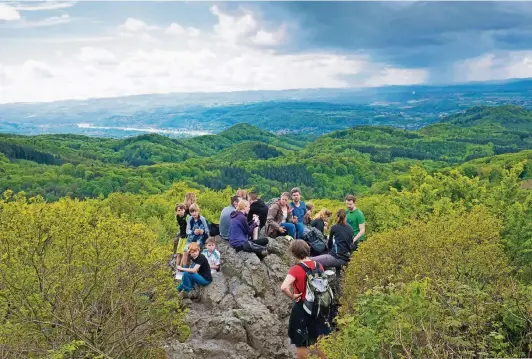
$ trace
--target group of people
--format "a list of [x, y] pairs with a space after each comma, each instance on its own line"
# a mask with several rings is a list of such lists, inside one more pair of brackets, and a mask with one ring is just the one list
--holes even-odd
[[[336, 212], [335, 224], [328, 230], [328, 225], [332, 213], [325, 208], [313, 215], [314, 205], [303, 202], [301, 190], [297, 187], [266, 203], [254, 192], [238, 191], [230, 200], [230, 204], [222, 210], [219, 220], [219, 235], [237, 251], [254, 252], [261, 258], [267, 255], [267, 245], [269, 241], [280, 236], [289, 236], [292, 240], [289, 250], [298, 263], [290, 269], [281, 287], [281, 291], [293, 301], [288, 332], [291, 342], [296, 345], [298, 358], [308, 358], [308, 347], [315, 343], [319, 336], [328, 334], [327, 318], [316, 320], [310, 317], [303, 308], [306, 294], [306, 283], [308, 272], [318, 270], [322, 272], [328, 267], [339, 268], [348, 264], [352, 254], [366, 238], [365, 216], [356, 206], [356, 198], [349, 194], [345, 198], [346, 209], [341, 209]], [[176, 278], [182, 281], [176, 288], [186, 297], [196, 284], [204, 286], [212, 282], [212, 272], [220, 270], [221, 254], [216, 248], [216, 241], [211, 234], [211, 227], [206, 219], [202, 216], [194, 193], [187, 193], [184, 203], [175, 204], [176, 218], [180, 230], [174, 242]], [[318, 255], [311, 256], [311, 247], [307, 241], [307, 234], [314, 228], [326, 237], [327, 230], [328, 236], [326, 250]], [[322, 353], [317, 354], [324, 359]]]

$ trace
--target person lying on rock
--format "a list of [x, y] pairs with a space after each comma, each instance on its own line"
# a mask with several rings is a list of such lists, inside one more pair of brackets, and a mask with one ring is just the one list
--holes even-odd
[[267, 255], [266, 247], [268, 243], [268, 238], [260, 238], [252, 241], [250, 238], [253, 234], [253, 229], [259, 224], [259, 220], [258, 216], [254, 216], [254, 219], [250, 222], [247, 221], [247, 215], [251, 206], [247, 200], [242, 200], [238, 203], [236, 211], [231, 214], [231, 221], [229, 231], [229, 243], [237, 252], [242, 250], [248, 252], [252, 252], [259, 253], [263, 255]]
[[340, 267], [347, 264], [349, 262], [351, 255], [351, 246], [354, 236], [353, 229], [347, 224], [346, 217], [346, 212], [343, 208], [337, 211], [336, 218], [337, 223], [331, 227], [328, 243], [329, 253], [310, 258], [316, 261], [326, 267]]
[[296, 228], [293, 222], [292, 213], [293, 209], [288, 205], [290, 196], [289, 192], [283, 192], [278, 202], [273, 204], [269, 209], [265, 229], [266, 236], [274, 238], [287, 234], [293, 238], [295, 238], [296, 232]]
[[[323, 266], [310, 258], [309, 259], [310, 247], [304, 240], [296, 240], [291, 242], [290, 249], [291, 253], [298, 263], [291, 267], [284, 281], [281, 286], [281, 291], [294, 302], [293, 303], [289, 320], [288, 333], [291, 343], [295, 345], [298, 359], [304, 359], [308, 358], [308, 347], [316, 343], [318, 337], [322, 334], [328, 334], [326, 320], [320, 317], [315, 319], [305, 311], [303, 304], [305, 300], [306, 291], [307, 275], [301, 264], [313, 270], [317, 264], [323, 272]], [[318, 354], [320, 358], [325, 359], [325, 355], [318, 349]]]
[[200, 254], [200, 247], [198, 243], [194, 242], [189, 245], [188, 251], [190, 255], [190, 263], [188, 267], [177, 266], [177, 270], [184, 272], [180, 285], [176, 287], [178, 291], [188, 293], [194, 288], [194, 284], [198, 284], [202, 286], [206, 286], [212, 282], [211, 268], [207, 259], [203, 254]]

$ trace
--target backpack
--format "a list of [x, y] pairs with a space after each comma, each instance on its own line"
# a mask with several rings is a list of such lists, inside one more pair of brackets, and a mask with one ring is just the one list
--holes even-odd
[[327, 247], [326, 246], [324, 237], [322, 233], [316, 228], [312, 227], [310, 228], [306, 227], [303, 236], [303, 240], [305, 240], [309, 245], [311, 247], [312, 255], [318, 255], [322, 254], [326, 251]]
[[219, 224], [213, 223], [207, 220], [206, 220], [209, 228], [209, 232], [212, 237], [220, 235], [219, 226]]
[[314, 261], [315, 269], [311, 269], [303, 263], [297, 263], [305, 270], [306, 276], [306, 290], [305, 299], [303, 303], [303, 307], [306, 313], [310, 315], [312, 319], [323, 318], [328, 318], [333, 302], [334, 296], [329, 283], [329, 277], [320, 268], [318, 263]]

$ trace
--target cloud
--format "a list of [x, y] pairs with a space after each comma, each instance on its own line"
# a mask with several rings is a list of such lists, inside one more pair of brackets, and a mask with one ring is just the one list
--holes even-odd
[[164, 30], [166, 34], [179, 36], [183, 35], [187, 35], [191, 37], [198, 37], [201, 32], [200, 30], [194, 27], [189, 27], [185, 28], [177, 23], [173, 22]]
[[13, 21], [20, 20], [20, 15], [18, 11], [16, 9], [5, 4], [0, 3], [0, 21]]
[[222, 39], [234, 43], [248, 43], [263, 46], [272, 46], [280, 44], [284, 38], [285, 32], [285, 28], [283, 25], [278, 31], [268, 31], [263, 28], [257, 18], [248, 10], [238, 9], [241, 14], [232, 15], [221, 10], [217, 5], [211, 6], [211, 13], [218, 18], [218, 22], [214, 27], [215, 34]]
[[[318, 49], [327, 49], [332, 51], [353, 52], [364, 51], [377, 60], [403, 67], [436, 67], [456, 61], [478, 56], [493, 49], [494, 45], [510, 47], [514, 49], [528, 49], [532, 40], [532, 2], [526, 2], [436, 2], [413, 2], [404, 3], [388, 2], [283, 2], [265, 3], [261, 5], [263, 11], [271, 16], [291, 18], [300, 30], [294, 34], [297, 38], [291, 51], [306, 51]], [[521, 35], [520, 41], [516, 43], [516, 33]], [[514, 36], [504, 36], [500, 34], [511, 34]]]
[[532, 50], [527, 51], [518, 51], [506, 53], [487, 53], [477, 57], [458, 62], [454, 66], [454, 81], [459, 82], [501, 80], [512, 78], [528, 78], [532, 77]]
[[[355, 53], [342, 53], [325, 49], [315, 49], [302, 52], [286, 52], [282, 47], [287, 39], [287, 26], [285, 22], [266, 22], [260, 14], [247, 9], [238, 8], [236, 12], [222, 11], [216, 6], [210, 9], [216, 22], [210, 31], [182, 25], [176, 22], [163, 26], [148, 24], [140, 19], [128, 18], [124, 24], [116, 27], [114, 39], [88, 46], [75, 47], [76, 43], [68, 43], [64, 50], [48, 58], [33, 58], [23, 63], [15, 62], [3, 65], [3, 86], [0, 102], [39, 101], [52, 101], [64, 99], [82, 99], [94, 97], [110, 97], [154, 93], [239, 91], [244, 90], [279, 90], [299, 88], [332, 88], [420, 83], [427, 78], [426, 70], [421, 68], [405, 68], [381, 61], [377, 61], [367, 54]], [[150, 41], [143, 41], [143, 37], [149, 37]], [[59, 42], [55, 50], [61, 50]]]
[[33, 21], [22, 20], [14, 25], [13, 28], [31, 28], [44, 27], [53, 26], [70, 23], [72, 20], [68, 14], [64, 14], [60, 16], [54, 16], [46, 18], [41, 20]]
[[281, 29], [275, 32], [270, 32], [263, 30], [259, 30], [251, 39], [252, 42], [257, 45], [268, 46], [272, 46], [279, 45], [283, 39], [285, 34], [285, 29], [283, 26]]
[[20, 11], [33, 11], [54, 10], [68, 8], [73, 6], [77, 3], [73, 2], [67, 2], [45, 1], [34, 5], [17, 5], [15, 8]]
[[120, 26], [120, 29], [127, 32], [133, 32], [133, 33], [137, 32], [150, 31], [159, 30], [160, 28], [159, 26], [151, 25], [149, 25], [142, 21], [137, 19], [132, 18], [128, 18], [123, 25]]
[[117, 59], [115, 55], [110, 51], [105, 49], [92, 47], [83, 47], [80, 52], [79, 59], [83, 62], [87, 62], [92, 64], [105, 65], [111, 65], [117, 63]]

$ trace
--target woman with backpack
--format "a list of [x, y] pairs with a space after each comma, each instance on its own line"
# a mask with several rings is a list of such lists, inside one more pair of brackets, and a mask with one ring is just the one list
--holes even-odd
[[[308, 347], [316, 343], [320, 334], [329, 334], [323, 329], [327, 327], [325, 320], [322, 317], [314, 318], [305, 311], [304, 304], [306, 298], [307, 278], [307, 270], [315, 270], [317, 265], [323, 273], [323, 266], [310, 258], [309, 259], [310, 247], [304, 240], [294, 240], [290, 246], [290, 252], [298, 262], [289, 271], [284, 281], [281, 286], [281, 291], [293, 301], [289, 322], [288, 333], [291, 343], [295, 345], [298, 359], [304, 359], [308, 358]], [[325, 355], [319, 349], [317, 354], [320, 358], [325, 359]]]
[[254, 216], [254, 219], [250, 222], [248, 222], [247, 217], [250, 207], [248, 200], [241, 200], [238, 204], [236, 210], [230, 214], [231, 220], [229, 230], [229, 244], [237, 251], [244, 250], [244, 251], [260, 253], [264, 255], [267, 254], [266, 249], [268, 242], [268, 238], [260, 238], [252, 241], [250, 238], [253, 234], [253, 230], [259, 224], [259, 220], [258, 216]]
[[310, 258], [316, 261], [326, 267], [340, 267], [347, 264], [349, 262], [351, 255], [351, 246], [354, 236], [353, 228], [347, 224], [346, 217], [346, 212], [344, 208], [337, 211], [336, 218], [337, 223], [331, 227], [328, 243], [329, 253]]

